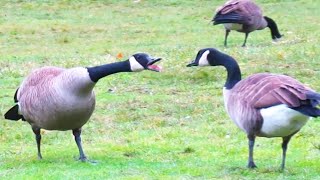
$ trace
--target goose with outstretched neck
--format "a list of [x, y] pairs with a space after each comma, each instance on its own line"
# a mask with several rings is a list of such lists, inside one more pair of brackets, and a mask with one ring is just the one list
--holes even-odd
[[78, 147], [81, 161], [86, 161], [87, 157], [83, 151], [81, 140], [81, 129], [87, 122], [91, 116], [95, 108], [95, 95], [93, 88], [100, 79], [112, 74], [123, 72], [136, 72], [144, 70], [149, 70], [159, 72], [162, 68], [154, 64], [162, 58], [155, 58], [145, 53], [138, 53], [131, 56], [128, 60], [91, 67], [77, 67], [68, 69], [57, 67], [45, 67], [37, 69], [27, 76], [17, 90], [14, 96], [14, 100], [16, 104], [9, 111], [5, 113], [5, 119], [18, 121], [19, 120], [27, 121], [31, 126], [36, 138], [38, 153], [38, 158], [42, 159], [40, 148], [41, 136], [40, 129], [52, 130], [59, 130], [61, 131], [72, 130], [76, 143]]

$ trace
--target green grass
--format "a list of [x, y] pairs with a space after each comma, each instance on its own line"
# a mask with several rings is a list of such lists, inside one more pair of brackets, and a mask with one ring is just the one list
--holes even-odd
[[[257, 72], [287, 73], [320, 92], [320, 49], [320, 27], [319, 10], [320, 2], [312, 0], [256, 0], [262, 7], [266, 15], [275, 19], [284, 37], [279, 43], [272, 43], [269, 30], [250, 33], [246, 49], [241, 47], [245, 35], [233, 31], [229, 37], [229, 48], [223, 48], [224, 27], [209, 24], [215, 8], [224, 2], [220, 0], [185, 1], [181, 0], [159, 1], [152, 0], [139, 2], [110, 0], [84, 0], [80, 1], [62, 0], [57, 1], [43, 0], [26, 1], [22, 0], [4, 1], [0, 2], [0, 124], [0, 179], [7, 179], [160, 179], [320, 179], [320, 143], [317, 137], [320, 126], [319, 118], [312, 120], [293, 138], [289, 145], [287, 160], [287, 169], [283, 172], [279, 171], [281, 160], [281, 138], [257, 138], [255, 149], [255, 158], [258, 169], [250, 170], [246, 168], [248, 150], [246, 136], [228, 117], [223, 107], [222, 89], [226, 76], [224, 68], [185, 68], [201, 47], [214, 47], [235, 57], [240, 64], [244, 77]], [[63, 67], [90, 66], [117, 61], [116, 54], [123, 53], [125, 58], [136, 52], [142, 51], [164, 58], [160, 64], [165, 68], [162, 73], [147, 72], [115, 74], [100, 81], [95, 88], [97, 99], [96, 109], [91, 119], [83, 128], [82, 136], [84, 149], [89, 158], [97, 160], [98, 164], [82, 163], [75, 160], [78, 156], [78, 151], [71, 132], [45, 131], [42, 140], [42, 150], [43, 160], [38, 161], [36, 157], [36, 143], [30, 126], [24, 122], [16, 122], [4, 120], [3, 115], [13, 104], [13, 94], [25, 76], [33, 69], [47, 65], [51, 65]]]

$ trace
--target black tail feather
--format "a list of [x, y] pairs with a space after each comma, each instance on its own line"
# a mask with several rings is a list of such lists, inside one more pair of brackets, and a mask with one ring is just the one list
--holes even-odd
[[310, 102], [312, 106], [313, 107], [317, 107], [320, 103], [320, 94], [315, 92], [309, 91], [311, 92], [308, 92], [306, 93], [308, 101], [309, 99], [310, 101]]
[[306, 116], [316, 117], [320, 116], [320, 108], [319, 110], [318, 106], [320, 103], [320, 94], [319, 94], [315, 92], [310, 91], [306, 93], [307, 99], [309, 103], [305, 105], [300, 105], [302, 106], [291, 108], [302, 113], [303, 114], [308, 115]]
[[24, 117], [18, 113], [19, 108], [18, 104], [14, 106], [6, 112], [4, 118], [5, 116], [5, 119], [17, 121], [20, 119], [24, 120]]
[[302, 106], [291, 108], [305, 115], [313, 117], [317, 117], [320, 116], [320, 109], [319, 109], [315, 107], [313, 107], [309, 105], [302, 105]]

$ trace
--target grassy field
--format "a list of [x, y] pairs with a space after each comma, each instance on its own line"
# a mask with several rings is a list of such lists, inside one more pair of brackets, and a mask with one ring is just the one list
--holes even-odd
[[[279, 171], [281, 160], [281, 138], [257, 138], [255, 149], [255, 160], [258, 168], [253, 170], [246, 169], [248, 149], [246, 136], [228, 117], [223, 107], [222, 88], [227, 74], [223, 68], [186, 68], [185, 65], [193, 59], [200, 48], [214, 47], [235, 57], [239, 63], [244, 77], [257, 72], [287, 73], [320, 92], [320, 26], [319, 11], [320, 1], [310, 0], [257, 0], [264, 10], [265, 14], [275, 19], [284, 38], [279, 43], [272, 43], [269, 30], [264, 30], [250, 34], [246, 48], [241, 47], [245, 35], [232, 31], [229, 37], [229, 48], [223, 48], [224, 28], [220, 26], [212, 26], [210, 22], [216, 7], [224, 2], [220, 0], [208, 0], [194, 1], [188, 0], [150, 1], [86, 0], [81, 1], [61, 0], [57, 1], [43, 0], [2, 0], [0, 4], [0, 135], [0, 179], [182, 179], [320, 179], [320, 143], [317, 137], [320, 126], [319, 118], [312, 120], [294, 137], [289, 145], [287, 157], [287, 169], [283, 172]], [[118, 53], [122, 53], [125, 59], [134, 53], [143, 51], [164, 58], [160, 64], [165, 68], [162, 73], [148, 72], [114, 74], [98, 82], [95, 88], [97, 99], [96, 109], [90, 121], [84, 126], [82, 135], [84, 150], [90, 159], [97, 160], [97, 164], [79, 162], [75, 160], [78, 156], [78, 151], [71, 132], [43, 131], [42, 150], [43, 160], [37, 160], [35, 139], [29, 124], [21, 121], [17, 122], [4, 120], [3, 115], [13, 104], [13, 94], [25, 76], [35, 68], [50, 65], [62, 67], [89, 66], [119, 61], [116, 57]]]

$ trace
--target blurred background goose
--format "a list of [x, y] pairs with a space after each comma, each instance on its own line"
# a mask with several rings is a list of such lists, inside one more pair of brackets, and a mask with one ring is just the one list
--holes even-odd
[[320, 116], [320, 109], [316, 106], [320, 104], [320, 94], [311, 89], [289, 76], [269, 73], [260, 73], [249, 76], [245, 79], [241, 80], [241, 72], [238, 64], [232, 57], [217, 50], [212, 48], [207, 48], [199, 51], [194, 61], [187, 65], [188, 67], [195, 66], [224, 66], [227, 71], [227, 79], [223, 89], [224, 102], [226, 110], [231, 118], [238, 127], [247, 133], [247, 137], [249, 141], [249, 150], [248, 167], [252, 168], [256, 167], [253, 158], [253, 149], [256, 136], [265, 137], [282, 137], [283, 141], [282, 145], [283, 153], [281, 168], [284, 169], [286, 156], [287, 146], [292, 136], [298, 132], [306, 123], [310, 117], [316, 117]]
[[95, 106], [95, 96], [93, 89], [98, 80], [104, 77], [115, 73], [124, 72], [135, 72], [144, 70], [161, 71], [160, 67], [154, 64], [162, 58], [154, 58], [147, 54], [143, 53], [138, 53], [133, 55], [127, 60], [88, 68], [78, 67], [67, 69], [56, 67], [44, 67], [36, 70], [26, 77], [14, 95], [14, 100], [16, 103], [5, 115], [5, 119], [14, 120], [16, 121], [20, 119], [28, 122], [31, 126], [36, 138], [38, 153], [38, 158], [42, 159], [40, 148], [40, 144], [41, 138], [40, 129], [55, 130], [72, 130], [80, 155], [79, 160], [86, 161], [86, 156], [83, 151], [80, 136], [82, 126], [88, 121], [94, 110]]
[[282, 36], [279, 32], [277, 25], [274, 20], [266, 16], [262, 16], [262, 11], [259, 6], [256, 5], [253, 1], [249, 0], [230, 0], [216, 10], [216, 14], [212, 20], [214, 25], [220, 24], [224, 24], [225, 29], [226, 29], [225, 33], [225, 37], [224, 46], [227, 46], [227, 39], [229, 34], [231, 30], [235, 30], [239, 32], [245, 33], [245, 38], [244, 42], [242, 46], [245, 47], [248, 36], [250, 32], [257, 30], [261, 30], [269, 26], [271, 33], [272, 40], [276, 40], [282, 37]]

